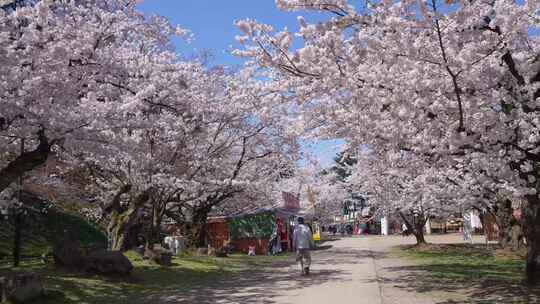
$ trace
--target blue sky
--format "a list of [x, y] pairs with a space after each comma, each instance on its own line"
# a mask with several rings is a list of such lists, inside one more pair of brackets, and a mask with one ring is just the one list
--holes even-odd
[[[287, 27], [291, 30], [296, 30], [298, 26], [297, 17], [299, 13], [282, 12], [277, 9], [273, 0], [146, 0], [138, 7], [146, 14], [156, 14], [167, 17], [174, 23], [191, 30], [194, 35], [194, 40], [189, 44], [177, 42], [177, 51], [188, 58], [203, 51], [210, 51], [213, 58], [209, 65], [225, 65], [229, 66], [242, 65], [242, 59], [230, 55], [230, 50], [238, 45], [235, 40], [235, 36], [241, 34], [234, 24], [235, 21], [248, 18], [270, 24], [277, 29]], [[305, 146], [305, 150], [314, 153], [316, 158], [324, 165], [331, 164], [333, 158], [342, 144], [342, 140], [331, 140]], [[300, 14], [310, 21], [322, 20], [328, 17], [323, 14], [303, 12]]]
[[[138, 7], [147, 14], [156, 14], [167, 17], [174, 23], [191, 30], [195, 35], [195, 39], [190, 45], [178, 44], [178, 50], [188, 56], [204, 50], [210, 50], [215, 58], [212, 64], [227, 65], [242, 64], [242, 59], [230, 55], [231, 46], [238, 46], [234, 36], [242, 34], [234, 25], [235, 21], [249, 18], [273, 25], [277, 29], [285, 27], [292, 29], [298, 29], [297, 17], [298, 13], [283, 12], [278, 10], [273, 0], [146, 0]], [[322, 20], [325, 16], [318, 13], [302, 13], [310, 21]]]

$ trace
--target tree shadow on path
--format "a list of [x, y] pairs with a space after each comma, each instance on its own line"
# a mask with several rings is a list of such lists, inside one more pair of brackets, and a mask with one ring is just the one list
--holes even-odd
[[[273, 304], [278, 303], [276, 297], [282, 296], [284, 292], [299, 290], [312, 286], [320, 285], [335, 280], [342, 280], [349, 272], [342, 270], [329, 269], [323, 266], [331, 263], [342, 262], [334, 259], [337, 250], [331, 246], [325, 246], [318, 249], [314, 255], [311, 273], [307, 276], [301, 276], [293, 254], [287, 260], [273, 263], [271, 267], [255, 268], [234, 274], [225, 280], [218, 281], [212, 284], [195, 288], [179, 294], [150, 299], [142, 303], [179, 304], [196, 303], [200, 304], [221, 303], [256, 303]], [[344, 253], [350, 255], [358, 252]]]

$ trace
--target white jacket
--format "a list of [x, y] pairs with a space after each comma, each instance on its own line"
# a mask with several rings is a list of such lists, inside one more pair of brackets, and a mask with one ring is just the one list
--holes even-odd
[[312, 233], [310, 229], [307, 225], [303, 224], [298, 224], [295, 228], [293, 234], [293, 246], [297, 249], [311, 249], [314, 242]]

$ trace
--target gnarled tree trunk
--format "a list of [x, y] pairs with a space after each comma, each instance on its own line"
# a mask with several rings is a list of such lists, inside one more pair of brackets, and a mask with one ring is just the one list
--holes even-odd
[[414, 214], [411, 213], [413, 220], [414, 221], [409, 221], [403, 212], [399, 212], [400, 215], [404, 221], [406, 225], [408, 230], [412, 232], [416, 239], [417, 244], [415, 245], [422, 245], [427, 244], [426, 240], [425, 239], [423, 229], [428, 217], [423, 214], [420, 214], [415, 217]]
[[190, 247], [204, 247], [206, 244], [206, 231], [207, 219], [208, 215], [212, 208], [212, 205], [205, 205], [204, 207], [198, 208], [194, 210], [193, 215], [192, 222], [189, 226], [187, 230], [187, 245]]
[[39, 141], [39, 144], [34, 150], [22, 153], [5, 167], [0, 170], [0, 193], [7, 188], [25, 173], [30, 171], [44, 164], [51, 152], [51, 148], [54, 143], [54, 140], [50, 142], [45, 135], [45, 131], [41, 128], [37, 133]]
[[507, 199], [498, 201], [492, 213], [494, 215], [498, 229], [498, 239], [499, 243], [503, 248], [507, 248], [512, 242], [512, 212], [511, 201]]
[[110, 247], [111, 250], [116, 250], [125, 251], [131, 249], [134, 245], [133, 241], [137, 238], [129, 235], [133, 232], [132, 228], [139, 224], [139, 209], [150, 199], [150, 190], [147, 190], [140, 193], [132, 200], [126, 208], [121, 208], [120, 203], [120, 196], [125, 193], [129, 192], [132, 186], [125, 186], [117, 193], [113, 199], [113, 202], [104, 210], [109, 212], [111, 216], [107, 230], [111, 242]]
[[160, 195], [154, 195], [151, 202], [152, 210], [150, 221], [150, 226], [146, 229], [145, 233], [146, 237], [146, 243], [145, 245], [146, 249], [153, 250], [154, 248], [154, 244], [160, 242], [161, 225], [165, 214], [167, 210], [167, 203], [170, 197], [163, 197]]
[[512, 202], [508, 199], [504, 199], [497, 202], [494, 207], [487, 211], [494, 217], [497, 225], [498, 231], [498, 242], [502, 247], [514, 250], [518, 249], [522, 241], [522, 223], [515, 218], [513, 214]]
[[202, 247], [206, 245], [206, 231], [207, 219], [208, 215], [214, 206], [216, 206], [222, 202], [234, 196], [238, 191], [232, 190], [224, 192], [217, 193], [209, 197], [193, 210], [192, 222], [191, 225], [186, 225], [186, 231], [188, 235], [187, 243], [189, 247]]

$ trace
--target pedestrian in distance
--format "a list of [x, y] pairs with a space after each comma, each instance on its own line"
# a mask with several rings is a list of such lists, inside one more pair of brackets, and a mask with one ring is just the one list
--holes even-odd
[[293, 233], [293, 245], [296, 251], [296, 260], [299, 264], [301, 271], [301, 275], [308, 275], [310, 270], [311, 260], [311, 256], [310, 251], [314, 246], [314, 242], [312, 233], [309, 227], [304, 223], [304, 219], [302, 217], [298, 217], [296, 226]]

